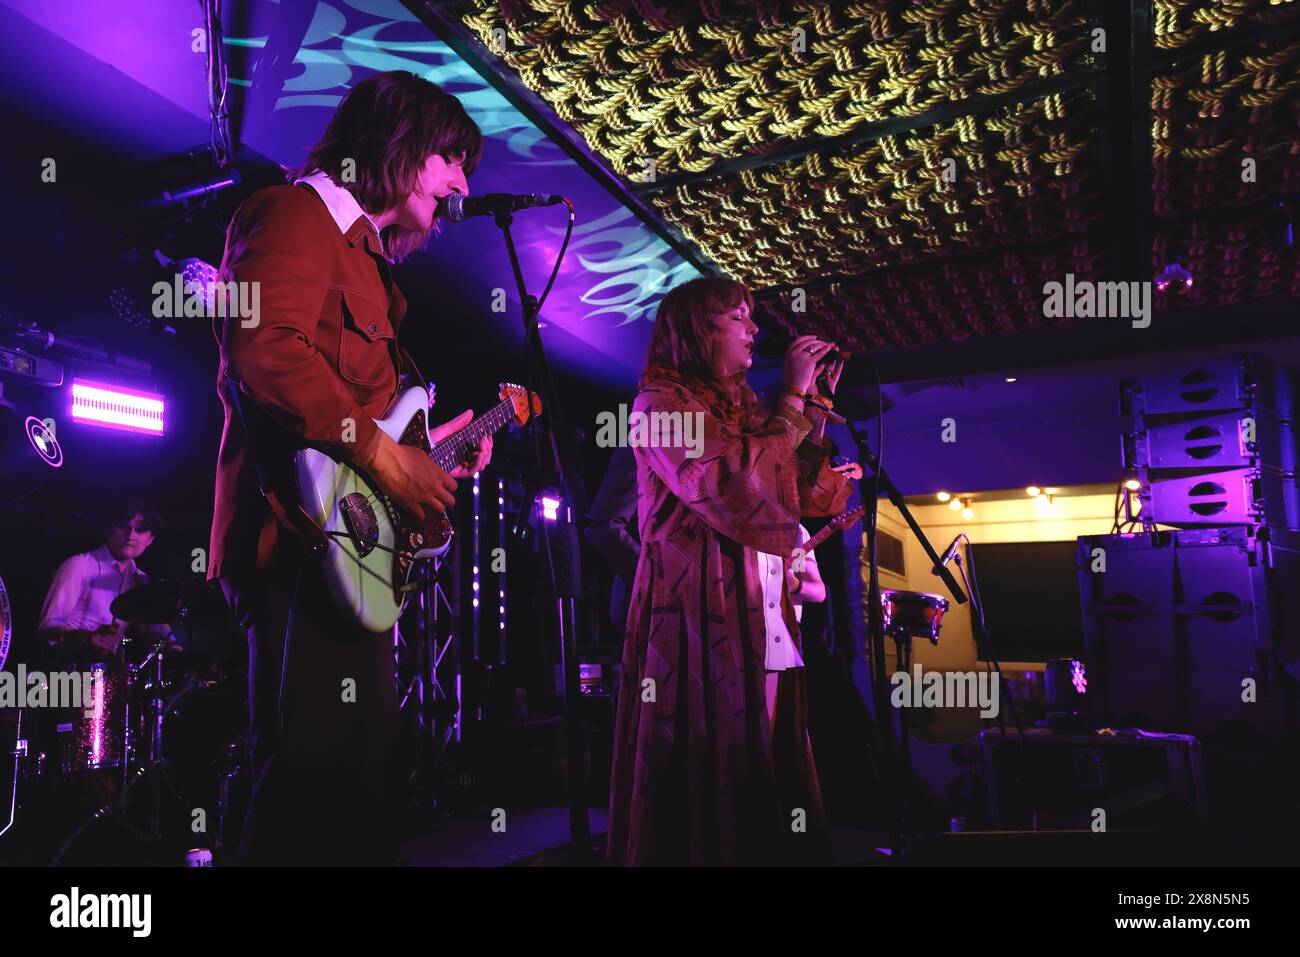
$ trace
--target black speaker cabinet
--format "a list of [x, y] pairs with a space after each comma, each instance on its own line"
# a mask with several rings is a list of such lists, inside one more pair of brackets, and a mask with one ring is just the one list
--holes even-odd
[[1193, 734], [1207, 741], [1244, 740], [1281, 743], [1294, 723], [1295, 676], [1300, 672], [1300, 544], [1292, 534], [1265, 526], [1081, 537], [1078, 560], [1087, 660], [1089, 715], [1100, 725]]

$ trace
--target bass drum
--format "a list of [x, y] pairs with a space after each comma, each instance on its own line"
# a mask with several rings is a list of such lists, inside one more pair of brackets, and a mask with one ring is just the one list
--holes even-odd
[[[235, 682], [229, 679], [222, 682], [194, 682], [177, 690], [168, 700], [164, 739], [164, 752], [170, 777], [177, 786], [191, 815], [198, 809], [203, 810], [205, 833], [211, 841], [220, 840], [229, 851], [233, 851], [246, 803], [247, 781], [245, 747], [248, 716], [245, 696], [234, 689]], [[192, 827], [193, 819], [185, 825]]]

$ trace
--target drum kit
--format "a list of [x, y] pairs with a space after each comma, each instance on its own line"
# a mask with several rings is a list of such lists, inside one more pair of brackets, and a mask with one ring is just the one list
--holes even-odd
[[137, 845], [150, 845], [179, 860], [221, 861], [238, 825], [246, 725], [246, 655], [237, 621], [220, 582], [196, 579], [149, 582], [121, 594], [110, 606], [115, 618], [129, 624], [119, 652], [106, 660], [73, 660], [64, 667], [88, 680], [85, 707], [36, 711], [18, 715], [9, 828], [29, 812], [35, 820], [27, 832], [28, 855], [52, 864], [62, 863], [98, 833], [101, 844], [109, 821]]

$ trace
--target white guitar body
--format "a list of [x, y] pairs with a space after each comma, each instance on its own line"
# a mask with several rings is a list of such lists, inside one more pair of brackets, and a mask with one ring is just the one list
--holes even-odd
[[[425, 542], [423, 534], [408, 525], [390, 500], [356, 470], [315, 449], [302, 449], [295, 456], [295, 470], [302, 504], [309, 517], [330, 536], [330, 544], [322, 560], [323, 572], [337, 601], [345, 609], [350, 609], [357, 624], [371, 633], [390, 631], [401, 616], [409, 595], [400, 589], [409, 582], [415, 560], [442, 557], [451, 547], [450, 535], [441, 543]], [[385, 418], [375, 421], [380, 429], [400, 444], [421, 445], [426, 451], [431, 448], [427, 420], [428, 395], [422, 388], [411, 388], [400, 394]]]
[[[379, 633], [391, 631], [404, 610], [410, 593], [407, 589], [416, 561], [441, 557], [450, 549], [453, 527], [445, 514], [439, 516], [431, 541], [420, 527], [413, 524], [362, 473], [316, 449], [303, 449], [294, 456], [297, 488], [303, 510], [323, 530], [329, 542], [322, 560], [323, 573], [345, 617], [364, 630]], [[501, 384], [499, 404], [457, 432], [434, 445], [428, 431], [428, 395], [421, 387], [402, 391], [384, 418], [376, 421], [378, 427], [399, 444], [421, 448], [442, 470], [450, 473], [481, 440], [513, 422], [520, 425], [542, 410], [540, 400], [518, 385]]]

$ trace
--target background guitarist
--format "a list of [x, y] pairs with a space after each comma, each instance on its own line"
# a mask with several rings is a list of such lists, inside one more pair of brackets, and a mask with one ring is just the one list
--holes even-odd
[[[399, 837], [398, 712], [391, 633], [375, 636], [345, 623], [316, 565], [274, 513], [291, 514], [297, 505], [288, 494], [294, 450], [309, 445], [362, 470], [405, 511], [426, 525], [454, 503], [455, 481], [487, 465], [492, 441], [484, 439], [472, 461], [448, 475], [417, 449], [400, 446], [375, 426], [399, 390], [399, 365], [406, 355], [394, 341], [407, 304], [393, 281], [390, 265], [421, 246], [436, 226], [438, 200], [466, 187], [482, 151], [481, 132], [455, 97], [411, 73], [396, 71], [364, 78], [342, 101], [294, 184], [262, 189], [240, 206], [228, 229], [220, 280], [256, 284], [255, 315], [213, 319], [222, 352], [217, 387], [226, 412], [218, 463], [208, 576], [226, 579], [249, 634], [252, 790], [238, 858], [245, 863], [393, 863]], [[472, 411], [431, 432], [435, 441], [468, 424]]]

